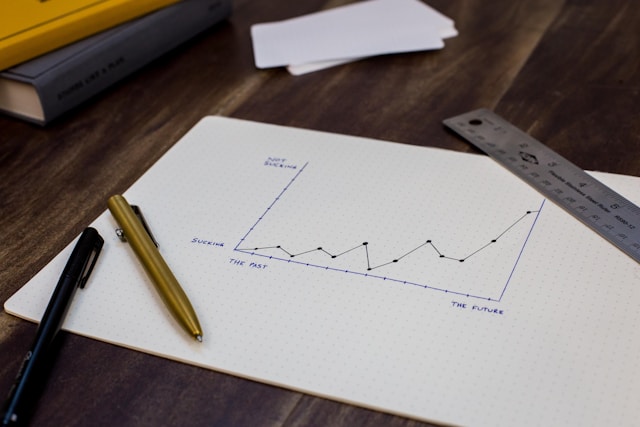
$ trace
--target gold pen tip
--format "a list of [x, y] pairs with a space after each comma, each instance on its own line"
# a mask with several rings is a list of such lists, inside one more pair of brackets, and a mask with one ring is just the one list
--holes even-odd
[[197, 341], [202, 342], [203, 340], [202, 335], [196, 335], [195, 337]]

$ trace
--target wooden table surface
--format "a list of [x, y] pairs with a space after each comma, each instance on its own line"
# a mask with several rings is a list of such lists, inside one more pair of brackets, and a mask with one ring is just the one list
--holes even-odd
[[[0, 301], [5, 301], [46, 264], [106, 208], [107, 196], [123, 192], [192, 126], [204, 115], [219, 115], [475, 153], [475, 149], [443, 128], [441, 120], [480, 107], [490, 108], [583, 168], [640, 176], [640, 9], [635, 2], [622, 0], [533, 0], [522, 2], [507, 0], [431, 0], [429, 4], [454, 19], [460, 36], [447, 40], [444, 50], [378, 57], [294, 78], [283, 69], [259, 70], [254, 67], [249, 29], [251, 24], [283, 19], [350, 2], [342, 0], [273, 0], [266, 2], [235, 0], [232, 18], [133, 75], [44, 129], [7, 117], [0, 117]], [[66, 333], [60, 354], [32, 420], [35, 426], [161, 426], [237, 425], [244, 426], [351, 425], [421, 426], [427, 424], [327, 400], [170, 361]], [[8, 391], [37, 326], [1, 312], [0, 317], [0, 395]]]

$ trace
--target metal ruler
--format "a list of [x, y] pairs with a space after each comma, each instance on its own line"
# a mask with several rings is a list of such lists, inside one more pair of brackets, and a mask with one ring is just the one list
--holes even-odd
[[638, 262], [640, 262], [640, 208], [540, 142], [530, 136], [489, 110], [480, 109], [444, 120], [444, 124], [487, 154], [548, 198]]

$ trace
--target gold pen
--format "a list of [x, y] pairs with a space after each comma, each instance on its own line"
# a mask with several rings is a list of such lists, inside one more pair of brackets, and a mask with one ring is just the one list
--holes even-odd
[[202, 331], [194, 310], [187, 296], [159, 252], [143, 222], [136, 214], [124, 197], [120, 195], [115, 195], [108, 199], [108, 208], [122, 229], [125, 238], [131, 245], [136, 255], [154, 284], [160, 296], [172, 314], [185, 330], [197, 340], [202, 342]]

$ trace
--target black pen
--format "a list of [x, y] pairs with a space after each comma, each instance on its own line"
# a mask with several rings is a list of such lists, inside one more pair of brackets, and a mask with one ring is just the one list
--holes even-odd
[[2, 414], [2, 426], [9, 426], [23, 425], [26, 421], [29, 407], [36, 398], [34, 391], [43, 380], [40, 376], [47, 361], [50, 356], [50, 348], [63, 323], [67, 312], [77, 288], [83, 288], [93, 268], [104, 243], [103, 239], [95, 229], [89, 227], [84, 230], [77, 243], [64, 269], [38, 327], [33, 345], [26, 355], [4, 407]]

